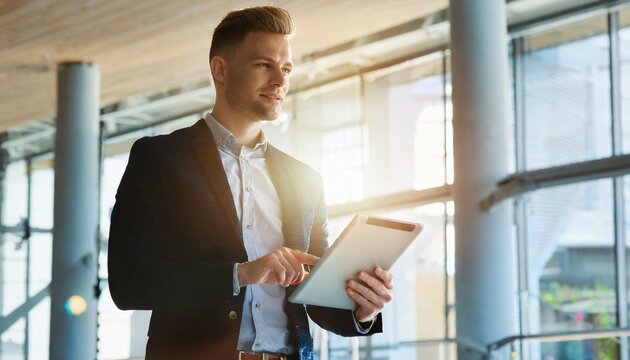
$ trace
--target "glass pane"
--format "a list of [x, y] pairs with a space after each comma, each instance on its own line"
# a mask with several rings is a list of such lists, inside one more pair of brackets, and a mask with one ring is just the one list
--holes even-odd
[[364, 168], [368, 162], [367, 123], [358, 123], [339, 128], [325, 131], [323, 137], [322, 175], [324, 180], [325, 194], [328, 204], [335, 204], [362, 200], [364, 195]]
[[98, 326], [98, 348], [97, 359], [126, 359], [130, 357], [130, 343], [131, 339], [130, 332], [130, 327], [132, 311], [122, 311], [117, 309], [111, 298], [108, 287], [103, 290], [99, 301]]
[[[48, 286], [51, 280], [52, 258], [52, 238], [53, 216], [54, 184], [54, 171], [50, 166], [53, 164], [47, 160], [39, 162], [35, 162], [33, 166], [32, 177], [31, 216], [31, 225], [34, 229], [30, 239], [30, 272], [29, 295], [32, 296], [42, 289]], [[41, 231], [48, 230], [45, 232], [38, 232]]]
[[[537, 191], [525, 197], [527, 262], [529, 301], [528, 325], [530, 333], [573, 331], [610, 328], [615, 326], [616, 318], [614, 251], [613, 247], [614, 239], [612, 181], [608, 179], [550, 188]], [[532, 354], [539, 353], [543, 348], [531, 348]]]
[[0, 315], [7, 316], [26, 300], [26, 243], [23, 239], [22, 221], [26, 218], [27, 210], [27, 186], [26, 165], [24, 161], [8, 164], [5, 175], [5, 181], [3, 189], [2, 225], [12, 227], [9, 231], [4, 233], [0, 239]]
[[531, 342], [531, 347], [541, 348], [541, 359], [548, 360], [577, 359], [618, 360], [618, 345], [616, 339], [612, 338], [605, 339], [589, 339], [578, 341], [546, 342]]
[[446, 89], [445, 87], [446, 103], [446, 115], [445, 119], [446, 123], [445, 127], [446, 155], [446, 184], [453, 184], [454, 180], [454, 161], [453, 128], [453, 117], [452, 94], [452, 85], [451, 62], [450, 50], [445, 51], [445, 52], [445, 60], [446, 68], [445, 81]]
[[26, 247], [19, 237], [9, 234], [4, 234], [4, 242], [0, 247], [0, 251], [2, 254], [2, 285], [1, 299], [2, 303], [2, 315], [5, 316], [9, 314], [24, 302], [26, 298]]
[[50, 298], [46, 297], [29, 312], [29, 359], [45, 360], [49, 358], [50, 319]]
[[[409, 360], [430, 359], [453, 360], [457, 359], [457, 347], [454, 343], [446, 342], [416, 343], [411, 343], [397, 344], [389, 346], [382, 346], [368, 345], [359, 347], [359, 359], [397, 360], [402, 359]], [[328, 360], [347, 360], [352, 358], [351, 346], [349, 344], [347, 347], [331, 348], [328, 354]]]
[[273, 141], [292, 155], [308, 164], [322, 173], [326, 194], [327, 204], [335, 204], [364, 199], [364, 172], [368, 159], [368, 127], [363, 120], [363, 110], [361, 106], [361, 83], [359, 78], [355, 77], [303, 92], [291, 99], [285, 106], [283, 116], [286, 120], [277, 121], [264, 127]]
[[[360, 348], [360, 359], [373, 359], [394, 360], [403, 359], [407, 360], [422, 359], [430, 359], [455, 360], [457, 352], [456, 345], [452, 343], [434, 343], [426, 344], [420, 343], [418, 344], [407, 344], [384, 348], [380, 347], [364, 348]], [[407, 357], [410, 352], [418, 354], [418, 357]]]
[[26, 163], [22, 161], [10, 163], [7, 167], [3, 187], [3, 195], [2, 224], [8, 226], [13, 226], [18, 224], [26, 217], [27, 211], [27, 180]]
[[6, 331], [1, 334], [0, 355], [0, 359], [13, 360], [20, 360], [24, 359], [25, 326], [25, 320], [22, 318]]
[[619, 12], [619, 16], [620, 30], [618, 34], [619, 38], [620, 60], [620, 74], [621, 96], [621, 111], [622, 121], [623, 139], [622, 141], [624, 154], [630, 152], [630, 9], [628, 7]]
[[[625, 209], [624, 215], [625, 217], [624, 224], [624, 228], [626, 251], [626, 266], [630, 268], [630, 176], [626, 176], [622, 179], [624, 179], [624, 190], [623, 188]], [[628, 321], [630, 324], [630, 271], [628, 271], [626, 275], [627, 279], [628, 293], [628, 311], [629, 315]], [[627, 340], [630, 342], [630, 339]]]
[[5, 316], [9, 314], [26, 300], [26, 242], [22, 240], [23, 232], [21, 226], [22, 221], [26, 218], [27, 210], [27, 187], [26, 164], [22, 162], [16, 162], [8, 165], [5, 176], [5, 182], [3, 190], [4, 202], [2, 212], [2, 225], [16, 227], [3, 235], [0, 245], [0, 305], [1, 315]]
[[[103, 283], [103, 292], [99, 300], [98, 359], [128, 358], [134, 356], [143, 359], [146, 343], [146, 339], [135, 348], [133, 342], [139, 342], [132, 335], [132, 318], [135, 311], [120, 311], [114, 304], [107, 286]], [[109, 232], [111, 210], [115, 202], [115, 194], [127, 164], [131, 143], [137, 139], [130, 141], [114, 142], [107, 144], [108, 157], [104, 159], [103, 169], [100, 218], [101, 236], [103, 240], [99, 257], [99, 276], [107, 279], [107, 236]], [[141, 353], [132, 353], [132, 349], [136, 350], [137, 347], [142, 348]], [[143, 336], [146, 338], [146, 327]]]
[[[620, 72], [621, 98], [622, 138], [623, 152], [626, 153], [630, 152], [630, 7], [627, 7], [619, 12], [619, 22], [620, 26], [619, 37]], [[630, 177], [626, 176], [624, 179], [625, 215], [626, 257], [626, 266], [630, 266], [630, 201], [626, 200], [630, 197]], [[628, 318], [627, 320], [630, 324], [630, 290], [628, 292]], [[626, 274], [626, 286], [630, 289], [630, 270]], [[630, 339], [626, 338], [626, 341], [630, 343]], [[630, 349], [628, 353], [628, 358], [630, 358]]]
[[[630, 152], [630, 7], [626, 7], [619, 12], [619, 21], [621, 30], [619, 32], [620, 67], [621, 103], [622, 129], [623, 136], [622, 141], [624, 154]], [[630, 204], [630, 177], [626, 176], [624, 179], [624, 194], [626, 207], [625, 211], [626, 259], [626, 266], [630, 266]], [[628, 323], [630, 323], [630, 271], [625, 275], [627, 276], [628, 298]], [[630, 338], [626, 341], [630, 342]]]
[[445, 104], [445, 87], [450, 92], [450, 85], [445, 84], [446, 80], [444, 73], [444, 52], [438, 52], [427, 56], [413, 60], [410, 64], [404, 64], [387, 69], [379, 70], [365, 75], [364, 107], [366, 120], [370, 127], [370, 162], [367, 167], [366, 196], [374, 196], [416, 189], [423, 189], [445, 185], [448, 179], [452, 181], [452, 171], [447, 166], [446, 151], [451, 148], [452, 125], [445, 125], [445, 118], [451, 118], [450, 93], [447, 94], [449, 101]]
[[525, 167], [529, 170], [606, 157], [611, 156], [611, 118], [610, 114], [609, 43], [607, 35], [607, 23], [605, 15], [539, 34], [525, 38], [525, 52], [523, 56], [524, 76], [524, 109]]

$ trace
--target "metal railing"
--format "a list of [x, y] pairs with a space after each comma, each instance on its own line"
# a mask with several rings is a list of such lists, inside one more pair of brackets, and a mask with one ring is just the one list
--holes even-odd
[[[612, 328], [598, 330], [557, 332], [523, 335], [517, 335], [506, 337], [485, 346], [463, 339], [452, 338], [405, 341], [379, 345], [370, 344], [369, 346], [351, 346], [337, 347], [326, 349], [326, 355], [322, 354], [322, 359], [335, 359], [341, 353], [349, 354], [352, 359], [359, 359], [359, 353], [379, 351], [396, 350], [413, 347], [417, 347], [436, 346], [440, 347], [452, 345], [457, 345], [459, 351], [469, 351], [475, 353], [483, 360], [505, 359], [507, 358], [502, 351], [507, 346], [511, 346], [509, 358], [514, 359], [525, 359], [518, 355], [516, 350], [517, 342], [525, 343], [534, 341], [543, 342], [554, 342], [577, 341], [605, 339], [611, 338], [624, 339], [630, 337], [630, 328]], [[620, 359], [625, 359], [629, 354], [620, 354]]]
[[[612, 329], [591, 330], [585, 331], [553, 332], [540, 334], [520, 335], [510, 336], [488, 344], [487, 349], [487, 359], [493, 359], [494, 355], [506, 346], [512, 345], [512, 357], [515, 358], [515, 348], [514, 344], [518, 341], [525, 342], [535, 341], [544, 342], [557, 342], [572, 341], [593, 340], [611, 338], [627, 339], [630, 335], [630, 328], [610, 328]], [[628, 355], [622, 353], [620, 359], [627, 359]]]

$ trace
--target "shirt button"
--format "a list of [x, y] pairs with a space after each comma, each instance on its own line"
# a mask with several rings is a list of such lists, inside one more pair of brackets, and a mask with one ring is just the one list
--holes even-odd
[[260, 343], [256, 343], [255, 342], [254, 347], [259, 348], [261, 346]]
[[256, 303], [255, 306], [256, 308], [260, 308], [260, 304], [258, 303]]
[[232, 310], [228, 313], [228, 317], [232, 320], [233, 320], [237, 319], [238, 315], [237, 312]]
[[246, 225], [246, 229], [250, 230], [251, 229], [251, 225]]
[[250, 191], [250, 188], [249, 187], [245, 187], [245, 191], [248, 192]]

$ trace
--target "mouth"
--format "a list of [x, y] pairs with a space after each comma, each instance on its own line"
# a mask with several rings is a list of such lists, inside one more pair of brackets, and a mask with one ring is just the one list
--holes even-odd
[[280, 96], [275, 94], [261, 94], [261, 96], [273, 102], [281, 102], [283, 101], [283, 97]]

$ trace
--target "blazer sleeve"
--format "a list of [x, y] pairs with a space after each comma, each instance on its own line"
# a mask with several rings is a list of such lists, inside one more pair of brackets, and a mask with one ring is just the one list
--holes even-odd
[[165, 237], [165, 219], [163, 215], [164, 205], [161, 195], [160, 175], [152, 146], [157, 146], [153, 139], [143, 138], [134, 143], [130, 155], [128, 164], [117, 192], [115, 205], [112, 211], [108, 253], [108, 276], [111, 295], [116, 305], [121, 309], [163, 310], [172, 309], [183, 310], [224, 302], [232, 298], [232, 280], [233, 262], [217, 263], [195, 263], [183, 264], [165, 260], [161, 255], [160, 247]]
[[[351, 310], [337, 309], [311, 305], [307, 305], [306, 308], [308, 314], [311, 319], [322, 328], [341, 336], [368, 336], [373, 334], [382, 332], [382, 316], [380, 313], [368, 333], [364, 334], [357, 331]], [[328, 250], [327, 210], [320, 178], [320, 198], [315, 211], [315, 216], [311, 233], [309, 252], [320, 257]]]

